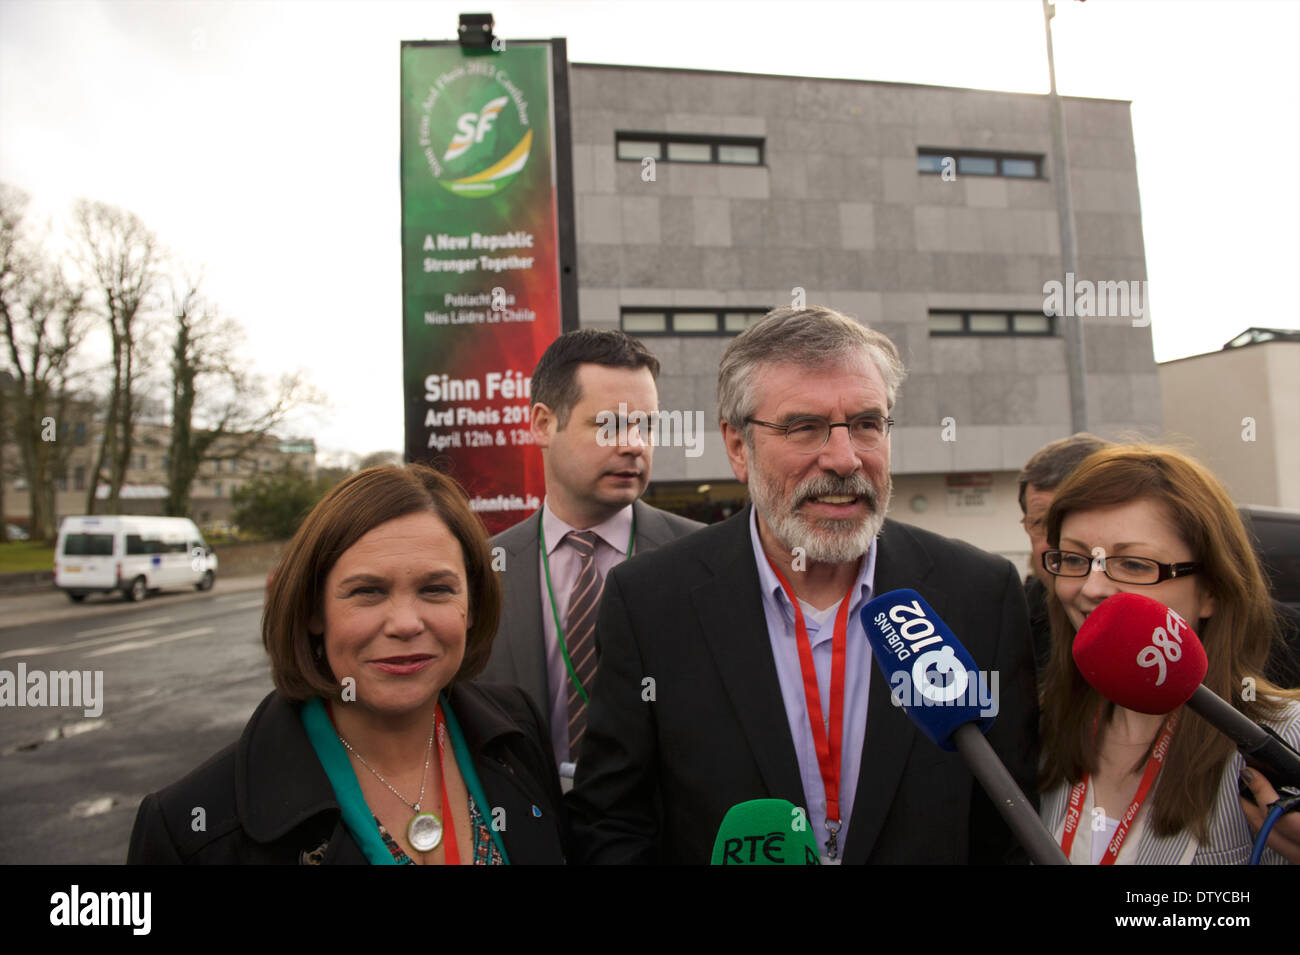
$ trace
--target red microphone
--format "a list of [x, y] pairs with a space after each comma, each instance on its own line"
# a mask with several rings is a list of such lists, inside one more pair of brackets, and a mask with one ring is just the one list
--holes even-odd
[[1084, 619], [1072, 647], [1074, 662], [1087, 682], [1106, 698], [1127, 709], [1155, 715], [1171, 712], [1189, 699], [1206, 675], [1208, 663], [1204, 648], [1186, 621], [1176, 612], [1153, 599], [1136, 593], [1116, 593], [1105, 600]]
[[1199, 638], [1180, 615], [1153, 599], [1136, 593], [1114, 593], [1087, 616], [1073, 643], [1073, 658], [1084, 679], [1102, 696], [1127, 709], [1154, 715], [1168, 713], [1184, 704], [1237, 744], [1248, 765], [1263, 771], [1275, 785], [1300, 789], [1300, 754], [1270, 728], [1255, 723], [1202, 684], [1209, 663]]

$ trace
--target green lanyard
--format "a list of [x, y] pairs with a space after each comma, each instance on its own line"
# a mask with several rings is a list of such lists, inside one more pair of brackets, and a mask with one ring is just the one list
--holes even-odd
[[[539, 537], [547, 588], [558, 640], [562, 655], [571, 680], [581, 697], [584, 703], [588, 703], [588, 695], [577, 675], [572, 663], [558, 615], [558, 611], [553, 591], [542, 517], [544, 512], [544, 507], [539, 513]], [[630, 539], [625, 559], [631, 558], [635, 539], [635, 510], [633, 510]]]

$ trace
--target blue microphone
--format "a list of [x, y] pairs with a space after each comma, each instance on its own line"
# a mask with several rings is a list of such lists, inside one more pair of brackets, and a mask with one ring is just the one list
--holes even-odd
[[958, 751], [1033, 862], [1041, 864], [1070, 864], [1005, 766], [984, 737], [997, 713], [997, 672], [984, 679], [973, 659], [942, 620], [915, 590], [899, 589], [873, 599], [861, 609], [860, 616], [876, 662], [889, 685], [894, 703], [903, 707], [914, 724], [943, 750]]
[[891, 696], [928, 738], [948, 752], [957, 750], [951, 736], [958, 727], [972, 723], [985, 733], [992, 725], [997, 713], [997, 675], [992, 673], [990, 682], [979, 672], [973, 659], [941, 619], [916, 591], [904, 589], [876, 597], [859, 611], [875, 659], [892, 691]]

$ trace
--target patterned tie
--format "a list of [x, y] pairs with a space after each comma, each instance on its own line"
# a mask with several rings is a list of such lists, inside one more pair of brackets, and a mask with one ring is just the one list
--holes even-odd
[[[584, 688], [590, 693], [592, 680], [596, 669], [594, 634], [596, 611], [603, 588], [603, 582], [596, 567], [595, 554], [597, 535], [590, 531], [573, 531], [566, 536], [567, 542], [579, 553], [580, 567], [570, 594], [565, 631], [565, 639], [573, 669]], [[570, 759], [577, 760], [578, 743], [586, 728], [586, 704], [570, 680], [568, 700]]]

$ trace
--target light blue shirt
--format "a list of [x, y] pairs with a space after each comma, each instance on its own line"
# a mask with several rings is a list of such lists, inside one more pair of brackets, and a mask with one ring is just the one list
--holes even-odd
[[[763, 597], [763, 607], [772, 651], [799, 768], [810, 828], [826, 863], [826, 799], [806, 704], [798, 651], [794, 611], [761, 546], [755, 510], [751, 509], [750, 531]], [[856, 793], [865, 733], [872, 662], [871, 650], [858, 611], [872, 596], [878, 543], [873, 540], [853, 585], [847, 630], [840, 787], [841, 827], [837, 841], [842, 860]], [[829, 721], [833, 629], [839, 601], [822, 613], [801, 601], [817, 676], [823, 719]]]

